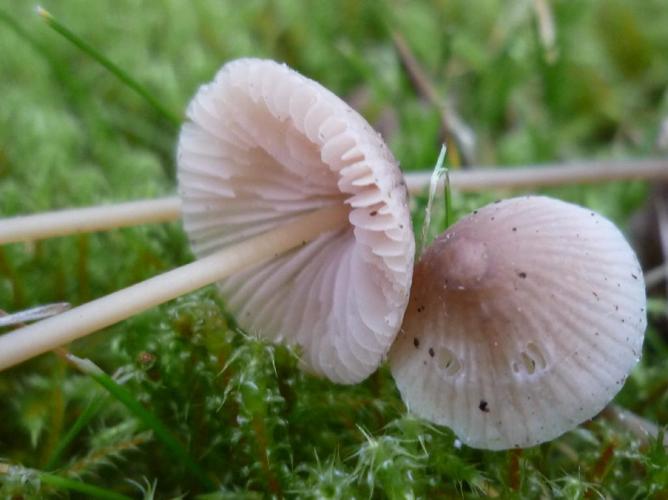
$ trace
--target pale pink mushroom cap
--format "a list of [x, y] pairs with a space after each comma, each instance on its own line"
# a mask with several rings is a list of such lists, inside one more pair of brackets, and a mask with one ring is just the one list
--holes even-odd
[[327, 89], [287, 67], [269, 60], [241, 59], [225, 64], [212, 83], [202, 86], [188, 108], [189, 122], [183, 126], [178, 146], [178, 176], [183, 204], [184, 224], [196, 256], [202, 256], [266, 231], [315, 209], [337, 204], [350, 206], [349, 225], [338, 231], [330, 231], [297, 250], [219, 282], [219, 289], [243, 329], [272, 341], [301, 346], [303, 367], [340, 383], [355, 383], [365, 378], [377, 368], [395, 338], [407, 304], [414, 254], [414, 242], [405, 186], [397, 162], [380, 137], [359, 114]]
[[462, 219], [433, 242], [416, 265], [410, 301], [400, 333], [390, 353], [391, 368], [400, 392], [410, 411], [433, 422], [451, 427], [464, 444], [477, 448], [496, 449], [532, 446], [556, 437], [597, 414], [613, 398], [640, 357], [646, 322], [646, 301], [643, 277], [637, 258], [619, 230], [609, 221], [586, 208], [544, 197], [521, 197], [491, 204]]

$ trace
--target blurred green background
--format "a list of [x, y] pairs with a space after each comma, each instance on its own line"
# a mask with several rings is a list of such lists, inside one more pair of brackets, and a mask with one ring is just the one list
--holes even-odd
[[[339, 387], [300, 374], [289, 351], [271, 348], [239, 334], [211, 288], [142, 315], [76, 344], [74, 351], [116, 374], [138, 402], [160, 417], [217, 486], [213, 489], [199, 482], [133, 413], [53, 354], [0, 375], [0, 461], [29, 468], [0, 475], [0, 494], [9, 498], [76, 497], [71, 488], [50, 485], [38, 471], [97, 485], [109, 493], [161, 498], [219, 492], [210, 498], [257, 497], [431, 497], [476, 496], [566, 498], [668, 498], [668, 459], [663, 452], [598, 419], [556, 441], [521, 453], [490, 453], [455, 448], [453, 435], [407, 417], [386, 369], [358, 387]], [[402, 39], [446, 106], [476, 138], [469, 149], [451, 147], [450, 163], [513, 165], [581, 159], [640, 158], [665, 154], [659, 143], [661, 125], [668, 115], [668, 3], [664, 0], [531, 0], [352, 1], [113, 1], [53, 0], [41, 4], [59, 20], [144, 85], [171, 112], [180, 116], [199, 85], [210, 80], [223, 62], [246, 55], [279, 59], [345, 98], [381, 131], [405, 170], [425, 169], [434, 164], [444, 135], [441, 109], [418, 93], [398, 53], [395, 40]], [[174, 152], [178, 128], [92, 59], [47, 26], [30, 1], [0, 0], [0, 215], [174, 194]], [[185, 237], [176, 223], [0, 248], [0, 309], [11, 311], [54, 301], [84, 302], [191, 260]], [[618, 401], [657, 423], [668, 421], [668, 347], [656, 328], [650, 328], [645, 356]], [[553, 188], [546, 193], [590, 206], [627, 228], [630, 217], [642, 206], [650, 191], [644, 182]], [[492, 191], [466, 195], [455, 193], [455, 210], [460, 214], [508, 193]], [[55, 453], [92, 400], [99, 407], [59, 453]]]

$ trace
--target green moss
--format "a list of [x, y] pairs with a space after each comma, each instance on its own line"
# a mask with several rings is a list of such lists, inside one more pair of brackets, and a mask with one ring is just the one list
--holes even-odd
[[[148, 498], [194, 497], [217, 499], [279, 497], [332, 498], [488, 497], [509, 498], [659, 498], [668, 495], [668, 456], [659, 442], [643, 442], [606, 420], [599, 418], [552, 442], [521, 452], [487, 452], [461, 447], [452, 433], [408, 416], [386, 367], [356, 387], [337, 386], [302, 373], [291, 350], [267, 345], [239, 331], [212, 287], [145, 313], [74, 344], [71, 351], [100, 365], [136, 403], [158, 419], [216, 486], [209, 489], [129, 406], [120, 403], [92, 379], [50, 353], [0, 375], [0, 494], [3, 498], [88, 497], [96, 493]], [[149, 5], [128, 1], [46, 1], [43, 7], [139, 83], [166, 109], [180, 114], [197, 87], [210, 79], [222, 63], [237, 56], [265, 56], [283, 60], [345, 97], [353, 97], [361, 112], [382, 129], [406, 171], [433, 166], [441, 143], [439, 111], [416, 95], [391, 43], [392, 31], [402, 33], [438, 89], [476, 133], [476, 158], [482, 163], [525, 163], [587, 157], [607, 158], [651, 155], [658, 125], [668, 109], [667, 9], [660, 0], [566, 1], [549, 2], [555, 22], [554, 60], [547, 56], [530, 2], [470, 1], [300, 3], [293, 1], [265, 2], [167, 1]], [[30, 3], [0, 0], [0, 96], [0, 213], [4, 216], [63, 207], [173, 194], [175, 127], [153, 106], [37, 18]], [[0, 308], [8, 310], [57, 301], [85, 302], [191, 260], [185, 236], [176, 223], [0, 248]], [[668, 422], [668, 346], [657, 330], [649, 329], [644, 357], [618, 398], [618, 403], [657, 423]], [[545, 192], [593, 207], [624, 226], [648, 193], [644, 183], [617, 183], [608, 185], [552, 189]], [[451, 193], [455, 218], [506, 193], [460, 194]], [[414, 211], [418, 234], [426, 198], [417, 196]]]

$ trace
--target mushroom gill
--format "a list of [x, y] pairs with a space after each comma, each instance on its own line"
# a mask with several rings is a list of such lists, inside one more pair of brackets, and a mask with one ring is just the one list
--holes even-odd
[[243, 329], [273, 341], [300, 346], [303, 367], [337, 382], [356, 383], [377, 369], [398, 332], [407, 302], [412, 273], [414, 244], [406, 187], [396, 161], [380, 137], [358, 113], [324, 87], [282, 64], [267, 60], [241, 59], [225, 64], [212, 83], [201, 87], [188, 109], [188, 121], [182, 128], [178, 153], [178, 176], [183, 205], [184, 225], [196, 254], [201, 257], [320, 208], [338, 205], [348, 207], [350, 223], [338, 231], [329, 231], [300, 248], [219, 282], [219, 289]]

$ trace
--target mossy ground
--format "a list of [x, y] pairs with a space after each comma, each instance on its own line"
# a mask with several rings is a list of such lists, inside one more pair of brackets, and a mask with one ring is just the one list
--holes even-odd
[[[342, 387], [300, 373], [291, 352], [266, 345], [238, 332], [212, 287], [155, 309], [70, 346], [73, 353], [95, 361], [171, 431], [183, 448], [174, 453], [140, 415], [52, 353], [0, 375], [0, 494], [1, 498], [86, 497], [120, 494], [136, 498], [358, 497], [668, 498], [668, 457], [661, 445], [643, 443], [603, 419], [596, 419], [554, 441], [525, 451], [487, 452], [457, 447], [452, 432], [408, 417], [386, 367], [358, 386]], [[554, 42], [541, 30], [535, 2], [469, 1], [382, 2], [212, 1], [52, 1], [43, 6], [148, 88], [166, 108], [181, 116], [190, 97], [227, 59], [251, 55], [280, 59], [350, 100], [383, 133], [406, 171], [434, 165], [441, 139], [439, 110], [417, 96], [392, 44], [392, 32], [401, 33], [436, 86], [476, 134], [477, 162], [488, 164], [518, 164], [583, 158], [647, 157], [653, 154], [661, 120], [668, 115], [668, 4], [663, 0], [546, 0], [554, 22]], [[0, 212], [3, 216], [66, 207], [165, 195], [175, 192], [173, 155], [178, 127], [37, 18], [31, 1], [0, 0]], [[183, 232], [176, 222], [0, 248], [0, 308], [11, 311], [61, 300], [79, 304], [192, 260]], [[668, 421], [668, 343], [651, 325], [643, 359], [616, 400], [636, 413], [661, 424]], [[643, 182], [551, 189], [550, 194], [594, 208], [626, 228], [630, 215], [643, 203], [649, 189]], [[459, 214], [507, 194], [491, 191], [472, 195], [454, 194], [453, 206]], [[200, 478], [188, 468], [184, 450], [198, 463], [206, 478]], [[101, 488], [84, 494], [72, 489], [84, 483]]]

